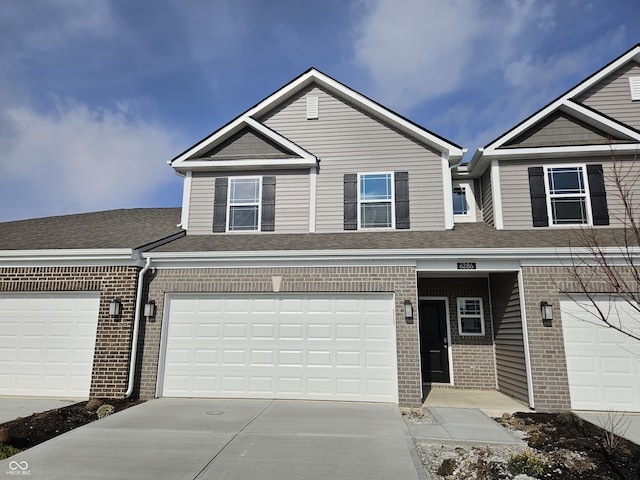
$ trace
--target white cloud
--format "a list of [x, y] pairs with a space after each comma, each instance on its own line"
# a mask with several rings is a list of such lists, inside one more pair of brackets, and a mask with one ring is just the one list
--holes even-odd
[[160, 126], [148, 122], [136, 114], [136, 104], [124, 102], [111, 109], [92, 109], [81, 103], [66, 100], [57, 102], [57, 108], [54, 112], [42, 114], [25, 107], [7, 109], [1, 113], [2, 135], [0, 145], [3, 151], [3, 159], [0, 165], [0, 204], [13, 207], [3, 209], [1, 215], [4, 220], [34, 216], [40, 216], [125, 207], [139, 206], [138, 202], [164, 187], [175, 178], [166, 163], [179, 149], [180, 144], [172, 133]]

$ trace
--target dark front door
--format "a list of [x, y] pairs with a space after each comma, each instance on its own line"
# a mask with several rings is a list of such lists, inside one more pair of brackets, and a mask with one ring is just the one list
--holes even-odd
[[422, 378], [423, 383], [450, 383], [449, 371], [448, 348], [448, 340], [446, 318], [446, 307], [445, 300], [419, 300], [419, 307], [420, 335], [421, 352]]

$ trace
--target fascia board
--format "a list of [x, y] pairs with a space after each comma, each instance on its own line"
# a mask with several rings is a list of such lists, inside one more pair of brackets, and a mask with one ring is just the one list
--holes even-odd
[[0, 266], [7, 267], [30, 266], [94, 266], [141, 265], [141, 261], [137, 251], [129, 249], [47, 249], [45, 250], [8, 250], [0, 251]]
[[559, 158], [577, 155], [588, 155], [599, 156], [618, 153], [634, 153], [640, 150], [640, 143], [634, 143], [632, 144], [590, 145], [551, 147], [540, 147], [518, 148], [497, 150], [487, 154], [487, 158], [495, 159], [550, 158], [555, 157]]
[[269, 169], [307, 168], [317, 166], [317, 160], [287, 158], [275, 159], [271, 158], [269, 159], [231, 160], [223, 161], [219, 160], [215, 161], [191, 161], [187, 164], [183, 164], [180, 166], [173, 166], [178, 170], [191, 171], [206, 170], [210, 171], [219, 170], [242, 170], [247, 169], [254, 170], [262, 168]]
[[567, 102], [567, 100], [580, 94], [626, 63], [632, 60], [640, 61], [640, 45], [638, 45], [627, 52], [565, 93], [514, 128], [485, 147], [485, 153], [491, 153], [542, 119]]

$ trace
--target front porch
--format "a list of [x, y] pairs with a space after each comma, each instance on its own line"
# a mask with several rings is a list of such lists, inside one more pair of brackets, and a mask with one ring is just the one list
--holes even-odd
[[519, 401], [496, 390], [486, 390], [455, 388], [440, 388], [436, 387], [425, 390], [426, 397], [423, 404], [423, 409], [428, 409], [431, 407], [443, 407], [456, 408], [479, 409], [490, 417], [495, 418], [502, 416], [505, 413], [511, 414], [517, 412], [526, 412], [531, 410], [526, 404]]

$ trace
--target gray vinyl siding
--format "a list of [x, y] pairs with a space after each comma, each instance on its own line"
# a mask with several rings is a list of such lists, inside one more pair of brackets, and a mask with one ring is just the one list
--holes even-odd
[[496, 369], [498, 384], [498, 389], [502, 392], [528, 404], [528, 384], [522, 320], [520, 305], [518, 282], [518, 274], [508, 273], [490, 274], [490, 286], [492, 297], [492, 311], [493, 317]]
[[576, 98], [576, 100], [588, 106], [636, 129], [640, 129], [640, 102], [631, 100], [628, 76], [640, 76], [640, 65], [635, 62], [630, 62], [614, 72]]
[[[411, 230], [435, 230], [444, 229], [444, 198], [440, 155], [419, 144], [338, 98], [317, 87], [310, 87], [274, 110], [261, 119], [266, 125], [317, 156], [320, 161], [317, 190], [316, 232], [334, 232], [343, 231], [343, 175], [349, 173], [409, 171], [410, 215]], [[306, 95], [319, 96], [319, 119], [306, 121]]]
[[[623, 227], [623, 206], [613, 181], [613, 164], [610, 158], [606, 157], [599, 158], [563, 158], [555, 160], [533, 161], [512, 161], [500, 163], [500, 178], [504, 229], [528, 229], [533, 228], [530, 196], [529, 191], [528, 167], [554, 165], [587, 164], [602, 164], [605, 182], [611, 227]], [[615, 158], [623, 172], [630, 172], [627, 176], [629, 180], [640, 174], [640, 166], [634, 161], [632, 156], [621, 157]], [[634, 198], [640, 198], [640, 181], [633, 185], [627, 184]]]
[[487, 168], [480, 178], [480, 186], [482, 198], [482, 217], [479, 217], [486, 223], [491, 226], [495, 226], [493, 202], [492, 196], [491, 173], [490, 168]]
[[[309, 231], [309, 179], [308, 170], [298, 170], [294, 171], [261, 171], [254, 173], [261, 176], [276, 175], [275, 229], [274, 233], [305, 233]], [[246, 172], [226, 172], [222, 173], [200, 172], [193, 172], [190, 200], [188, 235], [212, 234], [215, 181], [215, 177], [245, 176], [254, 174]]]
[[535, 126], [509, 143], [507, 148], [576, 145], [609, 144], [609, 138], [608, 134], [588, 125], [561, 112], [552, 115]]
[[250, 129], [246, 128], [221, 144], [204, 154], [203, 157], [210, 157], [214, 160], [243, 159], [251, 159], [282, 158], [295, 157], [295, 155], [266, 138]]

